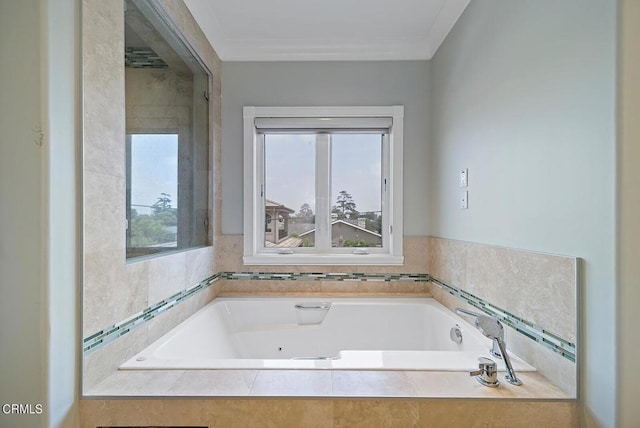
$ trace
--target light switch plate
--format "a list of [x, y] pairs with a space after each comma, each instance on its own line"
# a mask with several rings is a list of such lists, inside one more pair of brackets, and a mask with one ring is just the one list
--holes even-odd
[[460, 196], [460, 209], [468, 209], [468, 191], [464, 190], [466, 191], [461, 191]]
[[466, 168], [460, 171], [460, 187], [463, 188], [468, 186], [468, 169]]

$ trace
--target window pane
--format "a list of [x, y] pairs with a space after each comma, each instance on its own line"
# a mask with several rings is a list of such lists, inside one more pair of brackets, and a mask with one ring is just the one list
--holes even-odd
[[381, 231], [382, 227], [382, 134], [333, 134], [331, 144], [331, 199], [332, 203], [331, 222], [331, 237], [332, 247], [382, 247]]
[[264, 247], [271, 248], [314, 247], [315, 237], [315, 135], [301, 134], [266, 134], [265, 139], [265, 186]]
[[129, 248], [167, 249], [177, 247], [178, 179], [178, 134], [135, 134], [130, 136], [130, 198], [127, 235]]

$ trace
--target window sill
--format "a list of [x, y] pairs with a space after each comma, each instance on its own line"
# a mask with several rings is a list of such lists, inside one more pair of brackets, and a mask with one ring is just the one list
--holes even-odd
[[368, 254], [364, 255], [344, 254], [321, 255], [317, 254], [312, 255], [308, 254], [261, 254], [250, 256], [243, 256], [243, 263], [246, 265], [310, 265], [314, 266], [331, 265], [374, 265], [401, 266], [404, 262], [404, 256], [394, 256], [386, 254]]

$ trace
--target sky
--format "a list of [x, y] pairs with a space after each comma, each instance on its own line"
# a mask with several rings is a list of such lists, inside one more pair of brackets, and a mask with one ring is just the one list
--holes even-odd
[[[267, 134], [265, 145], [266, 198], [281, 203], [297, 212], [303, 203], [308, 203], [315, 212], [315, 135], [299, 134]], [[341, 190], [345, 190], [352, 195], [357, 211], [381, 211], [381, 134], [332, 134], [331, 176], [331, 206], [335, 205], [337, 196]]]
[[[132, 205], [154, 205], [161, 193], [167, 193], [171, 195], [171, 207], [177, 208], [178, 138], [178, 134], [131, 134], [131, 197]], [[149, 214], [152, 210], [143, 207], [133, 206], [139, 214]]]
[[[266, 139], [265, 161], [266, 179], [266, 198], [281, 203], [298, 212], [303, 203], [308, 203], [315, 213], [315, 134], [267, 134]], [[381, 134], [332, 134], [332, 149], [331, 206], [335, 205], [337, 196], [341, 190], [345, 190], [352, 195], [357, 211], [381, 211]], [[131, 138], [132, 144], [131, 186], [132, 204], [150, 206], [156, 202], [161, 193], [171, 194], [171, 206], [177, 208], [178, 134], [132, 134]], [[139, 214], [149, 214], [151, 209], [134, 205]]]

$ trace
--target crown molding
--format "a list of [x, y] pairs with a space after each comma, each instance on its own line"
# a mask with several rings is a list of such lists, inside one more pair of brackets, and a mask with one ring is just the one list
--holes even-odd
[[364, 38], [360, 40], [320, 39], [306, 39], [298, 37], [282, 39], [266, 38], [255, 38], [233, 39], [225, 36], [219, 17], [216, 12], [213, 1], [184, 0], [188, 7], [212, 46], [222, 61], [373, 61], [396, 60], [428, 60], [432, 58], [471, 0], [445, 0], [427, 34], [423, 37], [405, 38]]
[[395, 39], [367, 41], [353, 41], [349, 42], [339, 41], [281, 40], [255, 40], [229, 41], [225, 43], [223, 61], [362, 61], [385, 60], [420, 60], [429, 59], [428, 41], [424, 38], [416, 39]]

